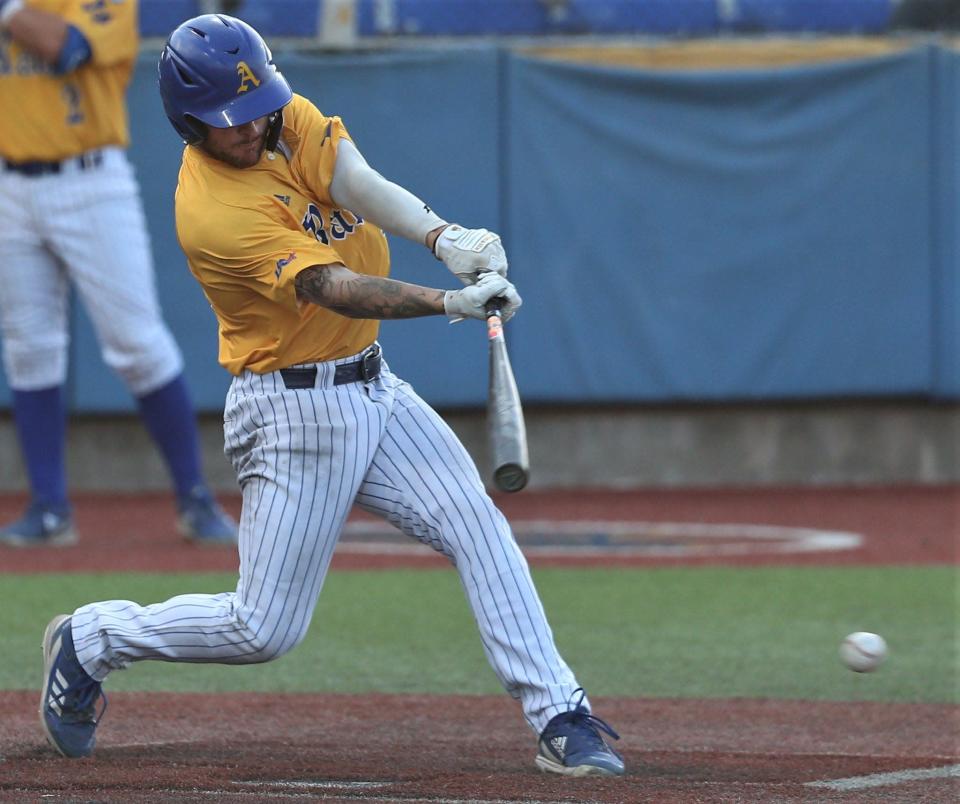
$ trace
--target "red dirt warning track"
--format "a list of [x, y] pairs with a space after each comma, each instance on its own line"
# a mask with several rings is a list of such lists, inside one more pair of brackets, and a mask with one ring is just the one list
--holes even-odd
[[[547, 802], [952, 802], [960, 799], [960, 707], [950, 705], [749, 700], [653, 700], [592, 697], [596, 712], [620, 729], [629, 774], [623, 779], [567, 779], [539, 774], [531, 764], [536, 742], [507, 696], [318, 695], [115, 693], [94, 759], [66, 761], [46, 746], [37, 720], [37, 692], [0, 692], [0, 801], [143, 802], [359, 801], [446, 804], [503, 804]], [[497, 500], [511, 521], [728, 524], [826, 530], [858, 535], [855, 547], [827, 552], [784, 553], [762, 542], [745, 540], [748, 549], [732, 556], [690, 552], [671, 542], [675, 554], [530, 554], [532, 565], [823, 564], [956, 564], [960, 532], [960, 486], [909, 488], [590, 492], [529, 492]], [[74, 548], [34, 550], [0, 549], [0, 574], [87, 571], [236, 571], [234, 549], [184, 545], [172, 528], [174, 513], [168, 496], [87, 495], [75, 499], [81, 544]], [[425, 550], [375, 555], [349, 551], [349, 545], [334, 558], [334, 571], [378, 567], [443, 567], [445, 562]], [[0, 519], [17, 514], [23, 497], [0, 498]], [[638, 542], [663, 540], [638, 528]], [[237, 514], [238, 499], [224, 501]]]

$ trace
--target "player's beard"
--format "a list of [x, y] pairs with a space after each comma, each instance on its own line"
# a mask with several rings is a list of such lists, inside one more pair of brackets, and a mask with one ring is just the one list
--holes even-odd
[[204, 142], [201, 147], [207, 154], [235, 168], [242, 169], [252, 167], [258, 163], [265, 149], [266, 137], [266, 130], [259, 137], [252, 141], [241, 143], [225, 148], [214, 146], [208, 141]]

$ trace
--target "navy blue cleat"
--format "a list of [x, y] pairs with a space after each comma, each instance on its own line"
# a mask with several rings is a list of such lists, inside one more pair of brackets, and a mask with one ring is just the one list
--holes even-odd
[[[43, 639], [44, 680], [40, 704], [40, 720], [50, 744], [63, 756], [77, 758], [90, 756], [94, 750], [96, 728], [106, 709], [107, 701], [101, 685], [87, 674], [77, 659], [72, 638], [70, 615], [58, 615], [47, 626]], [[102, 700], [102, 708], [97, 713], [97, 703]]]
[[617, 740], [619, 736], [607, 723], [591, 714], [581, 703], [584, 696], [583, 690], [579, 688], [580, 698], [573, 709], [552, 718], [544, 729], [539, 740], [539, 751], [534, 762], [541, 771], [577, 777], [590, 776], [619, 776], [625, 774], [625, 766], [621, 755], [604, 740], [601, 732]]
[[50, 505], [33, 500], [22, 518], [0, 529], [0, 544], [20, 547], [43, 546], [67, 546], [77, 543], [77, 533], [73, 526], [69, 505]]
[[238, 528], [234, 520], [219, 506], [206, 488], [199, 486], [192, 490], [188, 497], [181, 499], [179, 503], [179, 513], [178, 528], [187, 540], [206, 545], [236, 545], [238, 541]]

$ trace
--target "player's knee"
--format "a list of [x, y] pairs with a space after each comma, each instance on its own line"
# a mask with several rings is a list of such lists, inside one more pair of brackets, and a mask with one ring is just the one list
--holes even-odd
[[295, 647], [302, 641], [302, 637], [298, 639], [291, 639], [287, 637], [281, 637], [279, 638], [271, 638], [260, 641], [256, 639], [250, 646], [252, 650], [251, 655], [251, 663], [264, 663], [272, 661], [291, 651]]
[[270, 623], [261, 622], [259, 626], [254, 626], [249, 623], [244, 623], [242, 627], [245, 632], [244, 642], [246, 650], [246, 655], [248, 663], [263, 663], [271, 661], [289, 652], [303, 641], [307, 632], [307, 624], [300, 628], [296, 628], [288, 621], [279, 621], [275, 620]]
[[57, 339], [47, 343], [21, 343], [4, 341], [3, 359], [8, 385], [17, 390], [35, 390], [60, 385], [66, 380], [67, 366], [67, 339]]
[[104, 361], [119, 375], [133, 395], [141, 396], [161, 386], [180, 373], [183, 367], [183, 361], [179, 350], [169, 333], [164, 329], [158, 337], [141, 337], [121, 345], [106, 345], [103, 350]]

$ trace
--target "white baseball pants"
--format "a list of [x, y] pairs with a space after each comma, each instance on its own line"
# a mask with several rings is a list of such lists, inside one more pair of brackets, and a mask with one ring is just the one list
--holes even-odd
[[333, 386], [334, 363], [351, 362], [354, 358], [320, 364], [313, 389], [286, 390], [279, 372], [262, 375], [246, 373], [233, 381], [225, 407], [225, 448], [237, 472], [244, 499], [240, 528], [240, 576], [236, 591], [214, 595], [186, 595], [145, 607], [129, 601], [110, 601], [83, 606], [73, 616], [73, 636], [83, 667], [100, 681], [112, 670], [145, 659], [239, 664], [272, 661], [298, 644], [305, 636], [340, 532], [354, 502], [448, 557], [458, 571], [488, 659], [506, 690], [521, 702], [527, 722], [539, 734], [552, 716], [565, 711], [578, 683], [557, 650], [525, 560], [503, 515], [488, 497], [472, 459], [443, 420], [385, 365], [377, 380]]
[[120, 375], [133, 395], [140, 397], [168, 383], [182, 371], [182, 355], [161, 317], [154, 281], [152, 258], [138, 186], [123, 149], [105, 148], [100, 164], [82, 169], [76, 160], [65, 160], [59, 173], [30, 176], [0, 168], [0, 330], [4, 368], [9, 385], [16, 390], [37, 390], [63, 384], [68, 364], [70, 285], [74, 285], [93, 323], [105, 362]]

